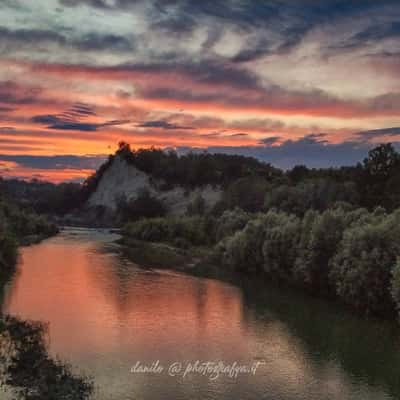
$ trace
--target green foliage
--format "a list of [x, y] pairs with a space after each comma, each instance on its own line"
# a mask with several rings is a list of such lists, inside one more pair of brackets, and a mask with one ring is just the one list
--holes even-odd
[[195, 198], [187, 207], [187, 215], [191, 216], [198, 215], [204, 215], [206, 211], [206, 203], [204, 198], [199, 194]]
[[275, 187], [268, 191], [265, 197], [264, 207], [267, 210], [275, 208], [276, 209], [302, 216], [309, 210], [323, 211], [331, 207], [338, 202], [345, 202], [351, 204], [358, 204], [358, 196], [355, 184], [351, 182], [347, 182], [339, 183], [329, 179], [318, 179], [304, 182], [301, 182], [294, 186], [288, 185], [280, 185]]
[[264, 203], [265, 194], [269, 187], [268, 181], [262, 177], [252, 176], [239, 179], [232, 183], [227, 189], [224, 194], [224, 201], [228, 208], [233, 208], [238, 207], [248, 212], [257, 212], [262, 210]]
[[337, 298], [360, 312], [374, 314], [391, 314], [394, 310], [394, 298], [399, 306], [400, 300], [400, 265], [392, 272], [400, 253], [400, 210], [389, 214], [379, 207], [371, 213], [364, 209], [350, 209], [346, 206], [338, 206], [323, 212], [309, 211], [301, 218], [286, 213], [273, 211], [253, 216], [242, 230], [237, 230], [229, 237], [224, 236], [215, 248], [221, 262], [232, 268], [245, 272], [263, 272], [271, 279], [294, 285], [315, 294]]
[[191, 245], [209, 245], [212, 239], [209, 233], [212, 229], [213, 221], [208, 218], [194, 217], [175, 217], [143, 219], [136, 222], [127, 224], [124, 228], [124, 234], [128, 237], [134, 239], [155, 242], [168, 242], [176, 245], [180, 247], [185, 247]]
[[0, 198], [0, 274], [4, 275], [14, 266], [17, 256], [17, 245], [27, 237], [46, 237], [57, 233], [57, 227], [53, 224], [49, 223], [45, 218], [21, 209]]
[[330, 295], [332, 292], [331, 283], [329, 278], [330, 270], [330, 266], [329, 262], [336, 252], [339, 244], [342, 239], [344, 230], [348, 227], [350, 216], [341, 208], [337, 208], [328, 210], [321, 214], [308, 212], [304, 218], [302, 223], [300, 247], [298, 255], [295, 264], [295, 276], [300, 285], [305, 287], [312, 291], [326, 295]]
[[11, 236], [6, 234], [5, 232], [1, 232], [0, 235], [0, 282], [4, 278], [6, 274], [14, 265], [17, 259], [17, 242], [15, 238]]
[[387, 313], [393, 309], [393, 302], [391, 296], [391, 286], [392, 270], [400, 253], [400, 211], [389, 215], [375, 215], [370, 223], [356, 223], [345, 231], [340, 247], [332, 262], [332, 277], [335, 283], [337, 295], [345, 302], [357, 309], [367, 313]]
[[283, 213], [279, 213], [271, 211], [267, 213], [263, 220], [264, 224], [264, 241], [262, 246], [263, 262], [264, 270], [269, 277], [275, 280], [289, 282], [293, 279], [292, 274], [297, 255], [297, 250], [301, 232], [301, 223], [299, 219], [293, 215]]
[[137, 220], [141, 218], [154, 218], [164, 216], [166, 213], [166, 209], [163, 203], [155, 197], [151, 195], [149, 191], [144, 189], [139, 193], [137, 197], [128, 201], [124, 198], [120, 198], [118, 201], [118, 213], [122, 221], [133, 221]]
[[392, 272], [391, 293], [397, 309], [400, 315], [400, 257], [398, 257], [395, 265], [392, 271]]
[[215, 232], [215, 241], [218, 242], [227, 237], [232, 236], [235, 232], [244, 228], [248, 222], [253, 216], [239, 208], [236, 208], [232, 210], [226, 210], [218, 219], [216, 223]]
[[93, 390], [93, 384], [86, 378], [74, 375], [68, 366], [50, 358], [47, 351], [45, 339], [45, 326], [39, 323], [27, 322], [14, 318], [0, 316], [0, 386], [5, 383], [15, 389], [15, 398], [23, 400], [67, 400], [71, 399], [78, 400], [84, 400], [89, 398]]
[[44, 214], [57, 214], [62, 215], [82, 205], [85, 200], [84, 195], [84, 191], [81, 185], [76, 183], [67, 183], [55, 184], [33, 180], [29, 182], [14, 179], [10, 180], [2, 180], [0, 177], [0, 192], [6, 195], [10, 202], [17, 205], [21, 208]]
[[358, 182], [364, 205], [370, 208], [380, 205], [389, 209], [393, 209], [400, 206], [400, 190], [398, 184], [400, 181], [400, 156], [389, 142], [388, 144], [383, 144], [375, 148], [370, 151], [368, 157], [364, 160], [363, 169], [360, 175]]
[[224, 240], [217, 245], [217, 252], [220, 254], [222, 262], [234, 269], [242, 271], [261, 271], [263, 267], [263, 259], [262, 246], [264, 242], [265, 227], [264, 226], [264, 216], [249, 221], [243, 230], [237, 232], [231, 237]]

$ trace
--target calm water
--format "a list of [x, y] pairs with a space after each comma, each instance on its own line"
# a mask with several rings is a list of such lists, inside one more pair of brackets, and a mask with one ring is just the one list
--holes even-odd
[[[82, 230], [68, 230], [54, 238], [23, 250], [18, 272], [6, 289], [3, 304], [3, 311], [29, 319], [47, 321], [50, 352], [75, 366], [76, 370], [93, 376], [96, 387], [95, 399], [104, 400], [227, 399], [250, 400], [345, 399], [374, 400], [400, 398], [400, 333], [396, 326], [376, 321], [362, 321], [335, 307], [306, 297], [251, 282], [243, 282], [233, 285], [214, 280], [192, 277], [170, 271], [144, 270], [122, 258], [111, 243], [115, 237], [111, 234]], [[167, 369], [172, 362], [186, 363], [197, 361], [222, 361], [226, 366], [235, 361], [241, 365], [250, 365], [258, 361], [263, 363], [254, 375], [240, 374], [236, 380], [224, 375], [214, 380], [197, 373], [172, 377], [165, 370], [158, 374], [131, 373], [131, 367], [138, 362], [148, 365], [157, 360]]]

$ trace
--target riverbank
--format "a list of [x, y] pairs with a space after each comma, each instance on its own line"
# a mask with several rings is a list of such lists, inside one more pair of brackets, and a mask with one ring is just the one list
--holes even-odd
[[[0, 388], [19, 400], [37, 399], [44, 400], [61, 400], [66, 399], [87, 400], [92, 390], [92, 383], [85, 377], [78, 376], [71, 372], [70, 367], [57, 360], [55, 360], [48, 355], [46, 341], [46, 326], [38, 322], [26, 321], [7, 315], [0, 308]], [[3, 297], [4, 285], [14, 276], [18, 257], [19, 248], [37, 244], [46, 239], [56, 235], [59, 231], [58, 227], [43, 217], [36, 214], [27, 212], [0, 199], [0, 301]]]
[[150, 268], [173, 269], [181, 271], [195, 271], [199, 269], [201, 265], [209, 262], [212, 256], [213, 252], [204, 247], [191, 247], [187, 249], [179, 248], [168, 243], [156, 242], [152, 242], [134, 239], [126, 237], [123, 237], [116, 242], [121, 245], [122, 253], [129, 258], [133, 262], [141, 266]]
[[[228, 364], [234, 360], [263, 360], [267, 362], [250, 381], [219, 378], [223, 388], [233, 385], [222, 399], [240, 398], [247, 399], [261, 398], [266, 394], [274, 398], [292, 398], [298, 400], [324, 397], [334, 381], [333, 399], [359, 400], [396, 399], [400, 391], [396, 373], [399, 369], [398, 326], [385, 321], [356, 317], [333, 303], [306, 296], [294, 290], [270, 284], [258, 275], [243, 275], [217, 264], [217, 274], [204, 272], [203, 267], [189, 269], [188, 273], [174, 272], [170, 263], [163, 268], [148, 268], [133, 264], [120, 253], [120, 246], [113, 243], [119, 237], [106, 231], [66, 229], [56, 237], [22, 250], [24, 262], [9, 289], [3, 307], [10, 314], [48, 322], [49, 351], [70, 363], [76, 373], [89, 375], [95, 384], [93, 399], [100, 400], [135, 398], [179, 398], [182, 393], [182, 385], [189, 397], [221, 399], [220, 387], [202, 377], [180, 380], [178, 385], [170, 385], [175, 378], [164, 375], [145, 376], [128, 372], [137, 360], [158, 360], [166, 367], [172, 360], [221, 360]], [[290, 365], [290, 372], [283, 366]]]
[[227, 211], [221, 217], [203, 216], [192, 217], [144, 219], [127, 225], [122, 231], [123, 237], [121, 243], [125, 245], [127, 254], [135, 261], [145, 260], [150, 264], [155, 260], [154, 266], [162, 265], [164, 261], [174, 268], [198, 273], [204, 263], [206, 270], [233, 272], [292, 287], [312, 295], [342, 303], [360, 315], [383, 317], [387, 319], [397, 319], [397, 312], [400, 308], [400, 210], [387, 214], [382, 208], [371, 212], [364, 209], [354, 209], [339, 205], [323, 212], [309, 211], [302, 218], [284, 212], [270, 211], [265, 213], [251, 214], [238, 210]]

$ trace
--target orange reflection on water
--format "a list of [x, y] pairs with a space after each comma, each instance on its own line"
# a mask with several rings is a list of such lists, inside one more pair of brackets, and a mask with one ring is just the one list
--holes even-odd
[[225, 353], [229, 351], [233, 357], [242, 353], [246, 345], [243, 339], [241, 297], [237, 289], [213, 281], [179, 276], [170, 273], [146, 272], [133, 265], [122, 264], [117, 255], [101, 253], [91, 242], [70, 241], [70, 245], [56, 237], [43, 244], [23, 249], [22, 254], [23, 263], [9, 293], [5, 306], [7, 311], [25, 318], [49, 322], [49, 334], [52, 351], [62, 355], [89, 351], [95, 353], [120, 352], [122, 347], [125, 353], [143, 354], [146, 358], [172, 357], [179, 353], [198, 351], [200, 356], [205, 347], [209, 352], [211, 345]]

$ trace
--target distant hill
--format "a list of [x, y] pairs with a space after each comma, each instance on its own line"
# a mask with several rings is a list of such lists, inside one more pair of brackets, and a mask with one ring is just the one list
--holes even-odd
[[206, 208], [210, 210], [221, 198], [223, 189], [233, 182], [245, 177], [256, 176], [270, 180], [280, 175], [280, 171], [269, 165], [248, 157], [217, 154], [191, 154], [180, 156], [171, 151], [167, 152], [157, 149], [151, 149], [132, 151], [127, 143], [121, 143], [119, 149], [115, 155], [109, 157], [108, 161], [100, 167], [98, 171], [87, 180], [84, 185], [89, 207], [105, 207], [114, 211], [118, 206], [118, 202], [123, 199], [128, 201], [137, 198], [144, 190], [165, 204], [167, 212], [175, 215], [184, 214], [189, 204], [200, 196], [204, 199]]

